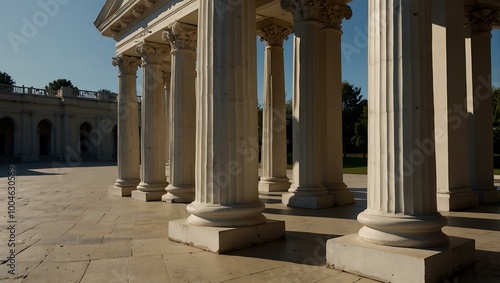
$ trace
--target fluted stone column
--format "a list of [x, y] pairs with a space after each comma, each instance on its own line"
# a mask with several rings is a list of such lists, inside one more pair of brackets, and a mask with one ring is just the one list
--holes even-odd
[[141, 62], [140, 58], [124, 55], [120, 55], [112, 60], [113, 66], [118, 66], [119, 79], [118, 94], [118, 105], [117, 109], [118, 115], [117, 151], [118, 177], [114, 185], [108, 188], [108, 193], [117, 196], [130, 196], [132, 191], [135, 190], [140, 181], [139, 137], [138, 112], [138, 107], [136, 85], [136, 77], [137, 69]]
[[256, 84], [255, 1], [209, 0], [200, 0], [198, 28], [198, 84], [196, 142], [196, 196], [194, 201], [186, 207], [190, 214], [188, 218], [169, 222], [169, 239], [189, 244], [218, 253], [246, 247], [284, 236], [284, 223], [280, 221], [267, 221], [263, 214], [264, 204], [258, 199], [258, 167], [257, 114], [255, 110], [257, 105]]
[[170, 179], [171, 168], [170, 165], [170, 142], [171, 144], [170, 129], [172, 116], [171, 101], [171, 89], [170, 91], [171, 83], [171, 68], [170, 61], [164, 61], [163, 66], [162, 74], [164, 86], [165, 98], [166, 128], [165, 133], [166, 131], [165, 138], [165, 143], [167, 147], [166, 152], [166, 177], [168, 183]]
[[[470, 186], [469, 169], [465, 164], [469, 164], [468, 148], [468, 127], [467, 116], [461, 116], [454, 109], [459, 108], [463, 110], [467, 110], [466, 83], [466, 74], [465, 47], [464, 43], [465, 33], [463, 20], [464, 8], [464, 0], [434, 0], [433, 5], [433, 26], [432, 30], [433, 40], [434, 95], [435, 113], [435, 123], [437, 198], [438, 209], [445, 211], [464, 209], [477, 206], [477, 198]], [[432, 150], [431, 144], [424, 144], [422, 148], [427, 151]]]
[[469, 108], [472, 115], [472, 125], [470, 132], [472, 141], [470, 169], [472, 187], [476, 192], [480, 203], [490, 203], [500, 201], [500, 191], [495, 188], [493, 178], [493, 132], [492, 109], [491, 53], [491, 32], [492, 26], [500, 25], [500, 11], [486, 6], [468, 6], [466, 15], [469, 21], [470, 35], [470, 73], [471, 77], [468, 78], [471, 83], [473, 93], [469, 93], [471, 104]]
[[163, 39], [168, 41], [171, 46], [171, 52], [172, 58], [171, 65], [173, 73], [172, 75], [171, 96], [171, 117], [172, 117], [170, 130], [171, 134], [170, 151], [171, 149], [170, 162], [170, 181], [162, 200], [168, 202], [181, 202], [188, 203], [194, 201], [195, 173], [195, 149], [196, 127], [196, 92], [195, 87], [196, 45], [197, 27], [177, 22], [163, 32]]
[[434, 117], [433, 94], [431, 0], [403, 0], [395, 2], [388, 0], [369, 0], [369, 102], [369, 128], [368, 192], [367, 209], [358, 215], [358, 221], [365, 226], [357, 233], [329, 240], [327, 244], [327, 265], [390, 282], [402, 282], [410, 279], [416, 282], [434, 282], [473, 262], [474, 241], [455, 237], [451, 241], [441, 230], [447, 220], [437, 212], [436, 198], [435, 155], [433, 150], [427, 151], [420, 146], [428, 143], [434, 148]]
[[165, 170], [167, 145], [166, 144], [166, 122], [164, 84], [162, 76], [162, 65], [163, 59], [168, 53], [167, 45], [143, 42], [136, 49], [137, 53], [142, 56], [143, 87], [141, 129], [141, 181], [136, 190], [132, 191], [132, 198], [144, 201], [149, 201], [160, 200], [165, 191], [165, 187], [167, 186]]
[[319, 81], [319, 31], [322, 26], [320, 22], [321, 0], [304, 1], [298, 0], [281, 0], [281, 8], [292, 13], [294, 18], [294, 31], [295, 35], [294, 48], [293, 117], [293, 181], [289, 193], [282, 195], [282, 203], [288, 206], [316, 209], [330, 207], [334, 205], [333, 195], [327, 195], [327, 191], [322, 184], [322, 168], [323, 164], [321, 156], [320, 145], [321, 133], [322, 129], [320, 121], [321, 116], [319, 111], [321, 100]]
[[340, 4], [332, 0], [328, 0], [322, 2], [322, 16], [321, 20], [324, 26], [319, 30], [319, 68], [320, 106], [321, 140], [322, 178], [322, 183], [329, 195], [333, 195], [335, 205], [342, 205], [354, 203], [354, 194], [348, 190], [346, 185], [343, 181], [342, 128], [342, 81], [341, 58], [341, 41], [342, 31], [341, 24], [343, 19], [350, 19], [352, 15], [352, 11], [349, 6]]
[[261, 163], [262, 173], [259, 183], [259, 192], [263, 193], [281, 191], [286, 191], [290, 188], [290, 184], [287, 173], [286, 119], [285, 85], [284, 74], [284, 70], [283, 41], [288, 38], [291, 31], [286, 22], [282, 22], [274, 18], [270, 18], [260, 22], [258, 33], [261, 37], [261, 41], [266, 41], [266, 46], [264, 56], [264, 92], [263, 115], [262, 138]]

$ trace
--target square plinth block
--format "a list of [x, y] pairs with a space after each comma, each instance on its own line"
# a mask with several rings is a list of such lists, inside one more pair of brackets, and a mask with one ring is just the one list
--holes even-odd
[[287, 192], [290, 187], [290, 183], [288, 182], [272, 182], [260, 181], [258, 185], [258, 189], [260, 194], [266, 194], [274, 192]]
[[310, 196], [296, 195], [293, 193], [282, 194], [282, 203], [287, 206], [294, 207], [310, 209], [319, 209], [326, 208], [334, 206], [334, 196], [332, 195]]
[[217, 253], [224, 253], [257, 245], [285, 237], [285, 221], [266, 220], [266, 223], [252, 226], [228, 228], [224, 227], [210, 227], [193, 225], [188, 223], [186, 219], [174, 220], [169, 222], [169, 229], [168, 234], [170, 240], [201, 248], [201, 249]]
[[166, 191], [148, 192], [144, 192], [139, 190], [135, 190], [131, 192], [131, 197], [134, 199], [147, 202], [150, 201], [160, 201], [163, 195], [166, 194]]
[[126, 197], [130, 197], [133, 190], [136, 190], [136, 187], [118, 187], [113, 185], [108, 187], [108, 194], [113, 196]]
[[441, 282], [455, 273], [471, 265], [474, 261], [475, 249], [475, 244], [474, 240], [455, 237], [449, 237], [450, 242], [446, 247], [424, 249], [392, 247], [369, 243], [363, 240], [356, 233], [345, 236], [328, 240], [326, 253], [327, 261], [327, 266], [333, 268], [371, 278], [388, 282]]

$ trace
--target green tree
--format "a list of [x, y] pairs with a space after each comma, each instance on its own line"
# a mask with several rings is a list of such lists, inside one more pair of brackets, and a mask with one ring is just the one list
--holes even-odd
[[97, 91], [99, 92], [97, 93], [112, 95], [117, 96], [118, 94], [107, 89], [101, 89]]
[[[293, 119], [292, 112], [292, 99], [290, 99], [286, 101], [286, 132], [287, 152], [287, 157], [291, 156], [293, 152], [293, 128], [292, 123]], [[287, 158], [287, 162], [292, 163], [291, 159]]]
[[355, 124], [354, 135], [351, 140], [355, 145], [363, 154], [363, 158], [366, 158], [368, 139], [368, 105], [366, 100], [362, 101], [363, 106], [363, 110], [358, 120]]
[[262, 105], [258, 104], [258, 110], [257, 108], [258, 114], [258, 134], [259, 152], [259, 161], [261, 154], [260, 153], [262, 145], [263, 124], [263, 109]]
[[356, 146], [352, 141], [355, 134], [355, 124], [359, 119], [363, 111], [363, 107], [364, 101], [361, 94], [361, 88], [355, 86], [345, 81], [342, 84], [342, 119], [343, 133], [342, 131], [343, 139], [343, 146], [344, 158], [347, 152], [351, 152], [356, 150]]
[[72, 84], [71, 80], [63, 79], [58, 79], [51, 82], [47, 85], [45, 87], [46, 90], [49, 91], [56, 91], [60, 89], [62, 87], [70, 87], [75, 89], [79, 89]]
[[0, 71], [0, 84], [13, 85], [15, 84], [15, 82], [10, 75], [4, 72]]
[[500, 88], [493, 88], [492, 90], [493, 116], [493, 135], [494, 153], [500, 153]]

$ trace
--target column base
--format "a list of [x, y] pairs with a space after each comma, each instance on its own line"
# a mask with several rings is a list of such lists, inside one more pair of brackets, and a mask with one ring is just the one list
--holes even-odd
[[122, 187], [114, 185], [108, 187], [108, 194], [113, 196], [124, 197], [130, 197], [133, 190], [136, 190], [136, 186]]
[[133, 190], [131, 193], [131, 197], [134, 199], [147, 202], [152, 201], [157, 201], [161, 200], [163, 195], [165, 194], [165, 191], [160, 191], [148, 192], [137, 190]]
[[474, 190], [477, 196], [478, 200], [480, 204], [493, 203], [500, 202], [500, 192], [499, 188], [495, 187], [494, 187], [490, 189], [476, 189]]
[[224, 253], [257, 245], [285, 237], [285, 221], [268, 220], [262, 224], [251, 226], [233, 228], [219, 227], [210, 227], [193, 225], [188, 223], [186, 219], [174, 220], [169, 222], [168, 233], [169, 239], [173, 241], [193, 246], [198, 248], [216, 253]]
[[287, 192], [290, 187], [291, 184], [287, 178], [279, 179], [275, 178], [267, 180], [261, 179], [259, 182], [258, 187], [259, 193], [264, 194], [271, 192]]
[[470, 187], [466, 187], [468, 188], [450, 189], [450, 193], [437, 193], [437, 206], [438, 210], [443, 211], [453, 211], [470, 208], [478, 206], [478, 199], [477, 197]]
[[326, 251], [327, 266], [336, 269], [387, 282], [440, 282], [461, 270], [473, 264], [475, 252], [475, 244], [474, 240], [455, 237], [450, 237], [450, 241], [448, 245], [440, 248], [426, 249], [405, 248], [386, 246], [369, 243], [363, 240], [356, 234], [351, 234], [345, 236], [328, 240]]
[[167, 193], [162, 196], [161, 200], [170, 203], [191, 203], [195, 198], [195, 192], [194, 194], [195, 188], [193, 187], [175, 187], [171, 185], [168, 185], [166, 189]]
[[328, 195], [333, 195], [334, 197], [334, 206], [339, 206], [349, 204], [353, 204], [354, 202], [354, 194], [347, 189], [347, 185], [345, 183], [341, 183], [339, 184], [329, 185], [325, 185], [325, 189], [328, 191]]
[[325, 208], [332, 207], [334, 203], [334, 196], [330, 195], [311, 196], [297, 195], [293, 193], [282, 194], [282, 203], [287, 206], [294, 207], [312, 209], [320, 209]]

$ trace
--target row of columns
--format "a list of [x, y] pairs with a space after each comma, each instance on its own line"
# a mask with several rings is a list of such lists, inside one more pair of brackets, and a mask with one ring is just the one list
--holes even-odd
[[[286, 112], [285, 104], [283, 42], [291, 32], [289, 25], [276, 19], [260, 21], [258, 33], [266, 43], [265, 61], [262, 162], [262, 175], [258, 186], [261, 193], [290, 190], [283, 197], [283, 203], [290, 206], [310, 208], [322, 208], [354, 202], [354, 198], [343, 182], [341, 143], [341, 83], [340, 50], [341, 20], [352, 15], [349, 7], [332, 2], [327, 5], [318, 0], [311, 16], [317, 18], [300, 18], [295, 24], [296, 43], [295, 81], [300, 83], [294, 89], [294, 174], [294, 178], [291, 187], [287, 177], [286, 148]], [[146, 201], [161, 199], [172, 202], [191, 202], [194, 198], [196, 109], [195, 102], [196, 26], [176, 23], [164, 32], [163, 39], [170, 43], [170, 50], [164, 45], [153, 43], [144, 43], [137, 48], [137, 54], [142, 57], [143, 77], [143, 91], [141, 149], [142, 163], [141, 172], [142, 179], [136, 190], [127, 184], [137, 182], [137, 176], [131, 175], [131, 180], [124, 182], [125, 172], [137, 167], [137, 152], [125, 162], [118, 161], [119, 177], [114, 187], [109, 190], [118, 195], [128, 195]], [[119, 107], [128, 108], [131, 101], [125, 97], [135, 91], [135, 82], [132, 82], [139, 60], [135, 57], [119, 55], [114, 64], [124, 68], [118, 61], [134, 62], [132, 70], [124, 76], [126, 70], [120, 70], [120, 83], [124, 90], [119, 96], [124, 102], [119, 102]], [[130, 120], [138, 118], [129, 115], [120, 120], [119, 134], [120, 138], [120, 153], [131, 153], [136, 147], [137, 142], [131, 135]], [[160, 94], [162, 87], [167, 81], [158, 79], [164, 59], [169, 52], [171, 56], [171, 90], [164, 95], [172, 97], [165, 101]], [[162, 166], [166, 161], [162, 158], [171, 154], [169, 162], [170, 184], [166, 183]], [[326, 50], [325, 44], [331, 44], [332, 50]], [[166, 104], [171, 103], [170, 108], [162, 112]], [[166, 143], [170, 143], [170, 150], [163, 148]], [[305, 8], [299, 5], [295, 13]], [[312, 53], [315, 61], [308, 60]], [[323, 56], [328, 60], [319, 60], [319, 56]], [[318, 19], [321, 13], [324, 24]], [[249, 140], [248, 145], [256, 145]]]
[[[265, 43], [262, 167], [262, 173], [258, 187], [260, 193], [290, 191], [283, 195], [283, 203], [290, 206], [310, 208], [321, 208], [351, 203], [355, 200], [343, 181], [341, 143], [341, 77], [340, 52], [341, 23], [344, 18], [350, 18], [352, 12], [348, 6], [329, 1], [282, 1], [283, 9], [294, 13], [294, 82], [293, 97], [294, 172], [291, 187], [286, 174], [286, 125], [284, 79], [283, 42], [291, 32], [289, 25], [276, 19], [269, 19], [259, 22], [258, 34]], [[463, 1], [443, 1], [434, 1], [433, 14], [433, 67], [439, 75], [444, 74], [447, 78], [434, 81], [434, 92], [447, 94], [434, 96], [436, 112], [436, 137], [442, 130], [444, 139], [436, 138], [438, 207], [443, 210], [455, 210], [477, 205], [477, 198], [472, 189], [481, 189], [481, 201], [495, 201], [499, 194], [494, 189], [490, 172], [492, 147], [476, 142], [492, 134], [485, 125], [491, 124], [491, 117], [483, 113], [491, 113], [491, 88], [490, 69], [487, 52], [472, 52], [489, 47], [491, 25], [474, 18], [486, 11], [469, 12], [472, 31], [467, 46], [473, 56], [468, 61], [474, 74], [470, 74], [469, 90], [475, 84], [474, 99], [467, 101], [465, 82], [465, 69], [464, 62], [454, 59], [465, 53], [462, 42], [465, 35], [459, 9], [463, 9]], [[161, 199], [171, 202], [191, 202], [194, 198], [196, 117], [195, 76], [197, 26], [176, 23], [164, 32], [163, 38], [169, 45], [144, 43], [136, 50], [142, 58], [144, 82], [142, 149], [143, 153], [142, 180], [132, 197], [148, 201]], [[138, 179], [137, 174], [124, 173], [138, 166], [137, 138], [133, 136], [135, 108], [132, 97], [135, 93], [135, 73], [141, 61], [134, 56], [119, 56], [114, 63], [120, 67], [120, 108], [128, 110], [125, 117], [121, 117], [119, 155], [129, 152], [119, 162], [119, 177], [113, 190], [119, 190], [119, 195], [129, 195]], [[456, 123], [456, 113], [448, 111], [457, 105], [467, 107], [474, 117], [473, 122]], [[169, 168], [170, 184], [167, 184], [161, 164], [172, 162]], [[171, 56], [173, 74], [171, 79], [170, 67], [163, 61], [167, 54]], [[469, 131], [469, 143], [452, 141], [463, 140]], [[487, 17], [494, 19], [494, 13], [488, 10]], [[472, 163], [470, 172], [463, 165]], [[426, 143], [419, 145], [426, 152]], [[160, 94], [163, 90], [165, 95], [164, 100]], [[475, 149], [467, 151], [469, 145]]]
[[[368, 75], [369, 94], [368, 145], [368, 193], [367, 208], [358, 215], [358, 220], [363, 226], [358, 233], [329, 240], [327, 244], [327, 264], [339, 269], [357, 273], [386, 281], [405, 281], [410, 277], [416, 282], [436, 282], [471, 264], [474, 259], [474, 240], [449, 237], [441, 231], [447, 220], [437, 211], [438, 203], [447, 208], [468, 207], [477, 203], [471, 185], [476, 189], [482, 189], [477, 182], [481, 180], [486, 181], [484, 188], [494, 193], [492, 167], [491, 80], [490, 49], [491, 25], [484, 29], [488, 14], [492, 14], [490, 8], [468, 11], [472, 32], [470, 40], [472, 66], [473, 89], [481, 89], [483, 97], [477, 97], [479, 91], [474, 91], [475, 110], [472, 124], [481, 123], [481, 129], [476, 129], [475, 139], [485, 138], [480, 147], [476, 144], [471, 151], [476, 160], [486, 163], [487, 168], [475, 164], [468, 166], [469, 160], [467, 142], [468, 125], [465, 117], [459, 117], [449, 109], [467, 107], [465, 33], [463, 25], [464, 0], [440, 0], [400, 1], [374, 0], [369, 2], [369, 18]], [[469, 181], [469, 167], [476, 171], [476, 180]], [[484, 170], [484, 179], [477, 173], [478, 168]], [[482, 26], [478, 35], [477, 24]], [[482, 86], [479, 80], [485, 80]]]

